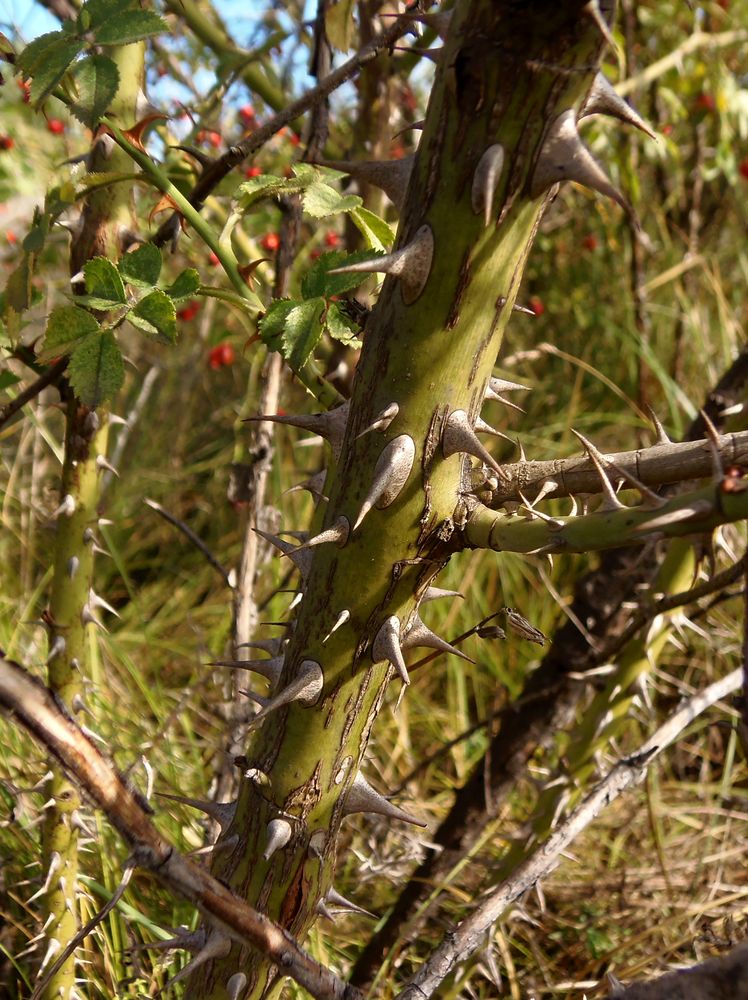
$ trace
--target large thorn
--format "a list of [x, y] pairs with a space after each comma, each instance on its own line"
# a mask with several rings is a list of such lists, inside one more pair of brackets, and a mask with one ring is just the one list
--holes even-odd
[[247, 985], [247, 976], [242, 972], [238, 972], [231, 976], [226, 985], [226, 991], [228, 1000], [241, 1000]]
[[392, 803], [373, 789], [360, 773], [357, 773], [345, 797], [343, 805], [343, 815], [347, 816], [357, 813], [376, 813], [392, 819], [396, 819], [422, 827], [426, 827], [427, 823], [412, 816]]
[[582, 12], [592, 20], [609, 46], [615, 51], [617, 51], [617, 47], [609, 25], [605, 19], [600, 8], [599, 0], [589, 0], [582, 9]]
[[653, 139], [658, 140], [657, 134], [617, 92], [613, 86], [603, 74], [599, 72], [595, 77], [589, 94], [580, 114], [580, 118], [601, 114], [611, 116], [640, 130]]
[[58, 633], [54, 638], [50, 646], [46, 662], [48, 664], [56, 657], [64, 653], [66, 646], [66, 642], [65, 637]]
[[345, 403], [329, 411], [323, 413], [294, 415], [266, 414], [246, 418], [245, 422], [250, 421], [267, 421], [291, 425], [311, 432], [324, 438], [328, 441], [336, 458], [339, 456], [343, 441], [349, 410], [349, 402]]
[[237, 802], [233, 801], [222, 803], [200, 800], [175, 794], [159, 792], [159, 796], [194, 808], [207, 815], [216, 822], [223, 832], [230, 825], [236, 812]]
[[318, 662], [311, 660], [304, 660], [301, 665], [298, 676], [268, 701], [267, 705], [251, 720], [250, 725], [254, 726], [280, 707], [296, 702], [304, 706], [309, 706], [315, 703], [322, 691], [324, 683], [323, 672]]
[[107, 611], [118, 619], [121, 617], [115, 608], [99, 595], [91, 588], [89, 591], [89, 604], [93, 607], [97, 607]]
[[252, 529], [263, 538], [280, 550], [283, 554], [288, 555], [291, 560], [298, 567], [303, 579], [307, 576], [311, 567], [312, 553], [305, 549], [298, 550], [298, 547], [293, 545], [277, 536], [257, 528]]
[[402, 640], [402, 648], [407, 649], [414, 647], [426, 647], [435, 649], [445, 653], [453, 654], [472, 663], [476, 662], [467, 655], [437, 635], [425, 625], [417, 614]]
[[472, 209], [475, 214], [483, 214], [486, 228], [490, 225], [493, 214], [495, 195], [504, 165], [504, 151], [501, 145], [495, 144], [485, 150], [476, 167], [473, 177], [471, 196]]
[[522, 407], [508, 399], [495, 390], [493, 386], [489, 383], [486, 388], [484, 396], [484, 401], [496, 401], [507, 407], [523, 414], [526, 412]]
[[338, 892], [334, 887], [330, 887], [325, 896], [325, 901], [332, 905], [351, 912], [367, 916], [373, 919], [378, 919], [376, 915], [367, 910], [348, 899]]
[[281, 656], [265, 660], [225, 660], [211, 661], [208, 666], [222, 667], [234, 669], [242, 669], [257, 673], [264, 677], [274, 685], [276, 684], [282, 671], [284, 658]]
[[384, 273], [400, 279], [403, 300], [406, 305], [414, 303], [420, 295], [428, 279], [433, 259], [434, 247], [433, 233], [429, 225], [423, 225], [418, 229], [410, 243], [393, 252], [370, 260], [358, 262], [330, 270], [328, 274], [347, 273]]
[[396, 669], [404, 684], [408, 685], [410, 681], [406, 665], [403, 656], [400, 638], [400, 624], [398, 618], [394, 615], [387, 618], [379, 628], [372, 644], [372, 659], [375, 663], [385, 660], [389, 661]]
[[445, 458], [460, 453], [465, 453], [477, 458], [492, 469], [502, 478], [506, 478], [505, 474], [498, 463], [482, 444], [477, 437], [467, 414], [465, 410], [454, 410], [449, 416], [445, 424], [442, 436], [442, 450]]
[[315, 913], [327, 920], [334, 922], [335, 920], [335, 916], [332, 912], [326, 905], [324, 899], [319, 899], [316, 903], [314, 909]]
[[267, 835], [266, 846], [262, 856], [264, 860], [268, 860], [279, 850], [286, 846], [291, 838], [293, 831], [291, 825], [287, 820], [281, 818], [277, 818], [270, 821], [267, 826]]
[[409, 435], [400, 435], [389, 442], [382, 451], [374, 469], [374, 478], [353, 526], [354, 532], [372, 508], [384, 509], [395, 501], [405, 484], [411, 471], [415, 456], [415, 443]]
[[60, 852], [54, 850], [51, 855], [48, 871], [44, 882], [40, 888], [27, 900], [26, 905], [27, 905], [39, 898], [49, 891], [53, 880], [62, 867], [62, 858]]
[[66, 494], [58, 507], [49, 517], [49, 521], [56, 520], [62, 516], [70, 517], [75, 512], [76, 506], [75, 498], [70, 494]]
[[231, 941], [224, 933], [217, 931], [213, 931], [209, 935], [202, 949], [175, 975], [168, 982], [168, 986], [172, 986], [176, 983], [186, 978], [199, 967], [212, 960], [227, 957], [231, 947]]
[[459, 592], [440, 588], [433, 586], [429, 586], [426, 590], [421, 598], [421, 603], [426, 603], [435, 600], [450, 597], [448, 598], [456, 597], [463, 598], [463, 595]]
[[600, 478], [604, 500], [600, 510], [617, 510], [624, 509], [624, 505], [618, 498], [604, 467], [605, 457], [592, 443], [577, 431], [571, 428], [572, 432], [584, 446]]
[[380, 188], [398, 209], [402, 209], [416, 156], [412, 154], [399, 159], [384, 161], [357, 161], [319, 160], [313, 161], [318, 165], [340, 171], [352, 177], [356, 180]]
[[554, 185], [563, 181], [572, 181], [597, 191], [615, 201], [635, 221], [635, 216], [632, 206], [613, 185], [584, 145], [579, 135], [574, 110], [569, 108], [556, 118], [546, 136], [532, 178], [530, 191], [531, 197], [535, 198]]
[[489, 378], [489, 387], [498, 394], [513, 391], [530, 391], [530, 387], [524, 385], [516, 382], [493, 376]]
[[[342, 548], [347, 542], [350, 532], [350, 522], [344, 515], [340, 515], [330, 527], [322, 531], [293, 550], [296, 553], [322, 544], [333, 543]], [[291, 556], [291, 552], [283, 554]]]
[[350, 611], [348, 609], [344, 609], [338, 616], [330, 630], [321, 641], [323, 644], [327, 642], [332, 635], [350, 619], [351, 615]]
[[709, 499], [698, 499], [683, 507], [672, 510], [640, 523], [634, 528], [638, 532], [651, 532], [678, 523], [708, 516], [714, 512], [714, 506]]
[[273, 657], [278, 656], [283, 646], [284, 640], [279, 638], [264, 640], [256, 640], [240, 643], [236, 649], [247, 648], [259, 649], [266, 652]]
[[399, 407], [397, 403], [393, 402], [383, 409], [365, 429], [356, 436], [356, 440], [373, 431], [386, 431], [399, 412]]
[[327, 469], [322, 469], [321, 471], [303, 482], [286, 490], [287, 493], [291, 493], [305, 490], [311, 493], [316, 502], [322, 500], [326, 501], [330, 498], [324, 495], [323, 491], [327, 475]]

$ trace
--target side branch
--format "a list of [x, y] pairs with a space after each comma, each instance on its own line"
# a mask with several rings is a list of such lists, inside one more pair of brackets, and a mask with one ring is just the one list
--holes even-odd
[[469, 512], [463, 531], [465, 546], [531, 554], [588, 552], [638, 544], [651, 537], [679, 537], [696, 533], [707, 533], [721, 525], [748, 517], [748, 492], [741, 480], [736, 480], [737, 492], [725, 485], [734, 481], [728, 479], [693, 492], [679, 495], [654, 507], [647, 503], [634, 507], [608, 506], [607, 500], [597, 512], [571, 517], [552, 517], [524, 507], [521, 514], [503, 515], [479, 503]]
[[[488, 506], [496, 508], [507, 502], [521, 502], [523, 496], [532, 500], [542, 491], [543, 500], [572, 495], [600, 493], [601, 487], [599, 473], [593, 461], [588, 456], [546, 461], [524, 461], [501, 466], [504, 478], [493, 489]], [[657, 487], [710, 476], [713, 472], [714, 452], [711, 442], [703, 440], [659, 443], [650, 447], [607, 455], [618, 468], [650, 487]], [[724, 466], [748, 464], [748, 430], [720, 437], [718, 452]]]
[[319, 1000], [363, 1000], [363, 994], [310, 957], [285, 930], [249, 906], [204, 870], [181, 856], [169, 842], [159, 834], [149, 816], [149, 808], [84, 734], [46, 687], [18, 664], [1, 656], [0, 661], [0, 706], [10, 712], [55, 757], [78, 784], [105, 813], [130, 847], [136, 863], [151, 870], [168, 888], [190, 900], [208, 917], [219, 923], [231, 937], [260, 951]]
[[425, 1000], [435, 994], [440, 985], [456, 966], [478, 950], [484, 942], [486, 932], [510, 904], [556, 867], [560, 855], [618, 795], [642, 779], [650, 762], [678, 738], [685, 728], [704, 711], [742, 686], [742, 666], [691, 698], [647, 740], [636, 754], [619, 762], [543, 844], [515, 869], [511, 877], [493, 890], [479, 907], [452, 932], [447, 934], [440, 945], [398, 996], [396, 1000]]

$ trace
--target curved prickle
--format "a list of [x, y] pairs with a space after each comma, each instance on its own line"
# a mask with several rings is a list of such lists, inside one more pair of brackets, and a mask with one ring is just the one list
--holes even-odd
[[404, 660], [400, 638], [400, 623], [398, 617], [393, 615], [387, 618], [379, 628], [372, 645], [372, 659], [375, 663], [387, 660], [395, 667], [404, 684], [409, 686], [410, 680], [406, 665]]
[[373, 482], [363, 502], [353, 526], [354, 531], [360, 526], [363, 520], [372, 508], [383, 509], [391, 505], [397, 498], [409, 477], [415, 457], [415, 444], [411, 436], [403, 434], [395, 438], [385, 446], [375, 466]]
[[259, 421], [267, 421], [285, 424], [309, 431], [324, 438], [330, 445], [334, 456], [338, 459], [343, 442], [350, 406], [348, 401], [330, 410], [322, 413], [293, 415], [283, 414], [262, 414], [246, 418], [244, 422]]
[[357, 773], [351, 785], [346, 794], [343, 805], [343, 814], [346, 816], [358, 813], [373, 813], [426, 828], [427, 824], [396, 806], [373, 789], [360, 773]]
[[496, 192], [503, 168], [504, 162], [504, 151], [502, 145], [496, 144], [491, 146], [484, 152], [479, 161], [474, 174], [471, 193], [471, 201], [473, 212], [477, 214], [483, 213], [485, 226], [489, 227], [492, 217]]
[[272, 698], [268, 702], [262, 710], [251, 720], [250, 725], [254, 726], [280, 707], [296, 702], [305, 707], [315, 703], [322, 691], [324, 683], [323, 672], [318, 662], [311, 660], [304, 660], [300, 666], [298, 676]]
[[530, 188], [531, 197], [536, 198], [559, 182], [572, 181], [597, 191], [616, 202], [631, 218], [635, 218], [632, 206], [614, 186], [584, 145], [579, 135], [575, 110], [567, 109], [556, 118], [547, 132], [532, 178]]
[[417, 614], [416, 614], [402, 640], [402, 649], [408, 649], [414, 647], [423, 647], [432, 648], [439, 651], [455, 655], [471, 663], [475, 662], [474, 660], [429, 629]]
[[314, 161], [317, 165], [337, 170], [365, 183], [380, 188], [398, 209], [402, 209], [416, 156], [412, 154], [398, 159], [383, 161], [358, 161], [318, 160]]
[[401, 284], [403, 302], [407, 305], [413, 304], [419, 297], [428, 279], [431, 269], [434, 251], [434, 242], [433, 233], [429, 225], [423, 225], [416, 232], [411, 242], [391, 253], [370, 260], [358, 262], [330, 270], [328, 274], [359, 273], [383, 273], [398, 278]]
[[462, 453], [470, 455], [477, 458], [503, 478], [504, 474], [499, 464], [481, 443], [476, 434], [466, 412], [462, 410], [453, 410], [445, 423], [442, 435], [442, 451], [445, 458]]
[[617, 92], [611, 83], [602, 73], [598, 72], [594, 79], [590, 92], [579, 114], [579, 119], [599, 114], [607, 115], [615, 118], [638, 129], [657, 142], [658, 137], [656, 133], [647, 123]]

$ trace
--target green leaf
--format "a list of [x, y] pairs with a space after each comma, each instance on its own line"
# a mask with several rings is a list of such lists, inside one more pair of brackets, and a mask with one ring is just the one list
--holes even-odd
[[324, 298], [317, 298], [298, 303], [287, 314], [281, 340], [283, 356], [294, 370], [299, 370], [306, 363], [320, 339], [323, 330], [322, 317], [326, 304]]
[[[126, 304], [124, 285], [116, 266], [106, 257], [95, 257], [85, 263], [83, 269], [88, 300], [88, 304], [95, 308], [105, 309]], [[92, 300], [96, 300], [102, 304], [94, 305]]]
[[305, 191], [303, 197], [304, 212], [314, 218], [322, 218], [343, 212], [349, 212], [363, 205], [362, 199], [356, 195], [343, 195], [334, 188], [320, 181], [310, 185]]
[[61, 30], [44, 34], [29, 44], [19, 56], [18, 64], [24, 77], [32, 77], [30, 93], [32, 99], [37, 105], [49, 94], [60, 81], [70, 65], [84, 47], [84, 43], [76, 38], [72, 38]]
[[263, 341], [270, 350], [282, 352], [282, 336], [288, 314], [301, 303], [297, 300], [281, 299], [272, 303], [265, 315], [260, 321], [258, 326], [260, 335]]
[[380, 251], [387, 251], [395, 241], [395, 234], [387, 223], [374, 213], [363, 207], [357, 207], [351, 213], [352, 220], [364, 237], [368, 246], [372, 249]]
[[163, 290], [157, 289], [142, 299], [128, 315], [128, 320], [136, 327], [163, 343], [174, 344], [177, 338], [176, 309], [173, 301]]
[[166, 22], [153, 11], [134, 9], [116, 13], [110, 17], [94, 32], [97, 43], [101, 45], [122, 45], [141, 40], [168, 30]]
[[20, 381], [20, 377], [8, 370], [0, 372], [0, 391], [6, 390], [6, 389]]
[[[81, 32], [88, 31], [96, 28], [105, 23], [108, 19], [121, 12], [130, 10], [136, 7], [135, 0], [88, 0], [81, 9], [78, 20]], [[86, 19], [89, 23], [84, 26]]]
[[321, 255], [303, 278], [301, 284], [302, 295], [306, 300], [318, 296], [329, 297], [342, 294], [355, 288], [360, 285], [367, 275], [357, 274], [347, 274], [330, 275], [329, 271], [344, 265], [372, 259], [377, 255], [369, 250], [347, 254], [342, 251], [335, 251]]
[[124, 382], [124, 366], [121, 353], [111, 332], [105, 332], [90, 335], [79, 345], [72, 355], [67, 370], [70, 383], [77, 396], [88, 406], [97, 406], [114, 395]]
[[192, 297], [199, 291], [201, 284], [200, 276], [197, 270], [193, 268], [187, 268], [179, 274], [171, 285], [165, 289], [166, 294], [175, 301], [179, 301], [188, 298]]
[[84, 59], [74, 66], [71, 74], [77, 90], [78, 100], [71, 104], [70, 109], [77, 119], [93, 130], [100, 119], [107, 111], [117, 92], [119, 85], [119, 71], [113, 60], [104, 55], [94, 55]]
[[353, 16], [356, 0], [339, 0], [334, 5], [328, 8], [325, 14], [325, 29], [328, 40], [332, 46], [342, 52], [347, 52], [352, 48], [355, 25]]
[[298, 193], [309, 183], [305, 178], [295, 177], [287, 178], [270, 175], [260, 175], [243, 182], [237, 190], [235, 199], [238, 207], [241, 211], [246, 212], [256, 203], [264, 198], [273, 198], [285, 194]]
[[343, 312], [336, 303], [330, 303], [328, 309], [326, 317], [326, 327], [330, 336], [347, 346], [357, 349], [362, 346], [362, 342], [358, 335], [360, 331], [355, 322]]
[[137, 287], [152, 289], [158, 280], [162, 265], [161, 251], [153, 243], [145, 243], [133, 251], [124, 255], [118, 263], [118, 270], [124, 281]]
[[80, 307], [73, 305], [57, 306], [49, 316], [42, 349], [38, 354], [39, 361], [46, 361], [57, 356], [70, 353], [74, 350], [88, 337], [100, 331], [100, 325], [93, 315]]

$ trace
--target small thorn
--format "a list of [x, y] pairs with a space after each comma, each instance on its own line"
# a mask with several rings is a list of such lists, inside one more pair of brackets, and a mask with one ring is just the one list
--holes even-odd
[[246, 670], [257, 673], [266, 678], [274, 686], [279, 680], [283, 667], [284, 657], [280, 656], [264, 660], [225, 660], [211, 661], [206, 665], [210, 666]]
[[572, 432], [583, 445], [596, 469], [601, 482], [602, 490], [605, 498], [600, 510], [617, 510], [624, 509], [624, 505], [619, 500], [605, 471], [604, 464], [607, 460], [589, 440], [571, 427]]
[[460, 409], [451, 412], [445, 424], [442, 436], [442, 450], [445, 458], [456, 454], [465, 453], [477, 458], [496, 472], [504, 480], [506, 476], [498, 463], [484, 447], [478, 439], [466, 412]]
[[409, 685], [410, 681], [406, 665], [403, 657], [400, 639], [400, 624], [398, 618], [394, 615], [387, 618], [379, 628], [372, 644], [371, 654], [373, 662], [389, 661], [396, 669], [404, 685]]
[[519, 453], [519, 462], [527, 462], [527, 456], [523, 444], [519, 438], [517, 438], [516, 443]]
[[226, 957], [231, 949], [231, 940], [225, 935], [218, 931], [214, 931], [208, 936], [204, 946], [183, 968], [168, 981], [167, 985], [170, 987], [186, 978], [199, 967], [210, 961]]
[[159, 792], [159, 797], [168, 799], [193, 808], [207, 815], [218, 824], [223, 832], [231, 823], [236, 812], [237, 802], [231, 801], [223, 803], [201, 800], [170, 793]]
[[422, 827], [428, 826], [425, 822], [412, 816], [392, 803], [373, 789], [360, 773], [357, 773], [345, 797], [343, 805], [343, 815], [346, 816], [363, 812], [374, 813], [413, 824]]
[[520, 406], [499, 393], [489, 384], [485, 390], [484, 399], [486, 401], [496, 401], [509, 408], [524, 414], [526, 411]]
[[349, 402], [345, 403], [329, 411], [315, 414], [293, 415], [267, 414], [246, 418], [245, 422], [252, 421], [267, 421], [295, 426], [311, 432], [324, 438], [328, 441], [335, 457], [338, 458], [342, 447], [349, 410]]
[[71, 700], [71, 711], [76, 714], [83, 712], [94, 718], [94, 714], [87, 704], [80, 693], [76, 693]]
[[538, 491], [533, 501], [533, 505], [536, 505], [541, 502], [545, 497], [559, 489], [559, 484], [554, 480], [549, 478], [542, 482]]
[[295, 492], [302, 491], [306, 491], [310, 492], [317, 502], [321, 501], [327, 501], [330, 499], [322, 493], [327, 476], [327, 470], [323, 468], [320, 472], [301, 483], [284, 491], [289, 494]]
[[54, 638], [50, 646], [46, 662], [48, 664], [55, 658], [60, 655], [63, 654], [66, 648], [66, 642], [65, 637], [58, 633]]
[[348, 899], [338, 892], [334, 887], [330, 887], [325, 896], [325, 901], [342, 909], [374, 919], [379, 919], [374, 914]]
[[537, 510], [523, 494], [520, 490], [518, 492], [521, 500], [525, 508], [529, 511], [531, 515], [530, 519], [537, 518], [548, 524], [552, 530], [562, 530], [565, 526], [565, 522]]
[[328, 274], [349, 273], [360, 273], [364, 274], [381, 272], [400, 279], [403, 302], [407, 305], [413, 304], [421, 294], [430, 274], [434, 251], [434, 238], [430, 225], [424, 225], [418, 229], [411, 242], [391, 253], [330, 270]]
[[89, 603], [86, 603], [83, 607], [80, 614], [80, 620], [84, 627], [91, 623], [96, 626], [106, 633], [108, 630], [100, 620], [95, 615]]
[[655, 412], [649, 405], [646, 409], [653, 426], [655, 433], [654, 445], [660, 445], [672, 443], [670, 438]]
[[724, 469], [721, 457], [721, 437], [717, 429], [705, 410], [701, 409], [699, 412], [705, 426], [705, 437], [708, 442], [711, 456], [712, 468], [713, 475], [716, 481], [720, 482], [724, 477]]
[[356, 436], [355, 441], [373, 431], [386, 431], [399, 412], [399, 407], [397, 403], [393, 402], [383, 409], [367, 427]]
[[516, 382], [493, 376], [489, 378], [489, 386], [496, 394], [514, 391], [531, 391], [530, 387], [524, 385]]
[[574, 109], [568, 109], [559, 115], [549, 129], [535, 167], [530, 190], [531, 197], [535, 198], [557, 183], [564, 181], [573, 181], [597, 191], [615, 201], [638, 225], [632, 206], [612, 184], [582, 142], [578, 132]]
[[610, 996], [614, 998], [624, 994], [624, 987], [621, 981], [611, 972], [607, 972], [606, 977], [607, 977], [610, 990]]
[[50, 857], [50, 861], [47, 875], [43, 884], [37, 892], [32, 895], [27, 901], [27, 905], [44, 895], [48, 892], [52, 884], [53, 879], [62, 868], [62, 858], [60, 852], [54, 850]]
[[651, 138], [658, 142], [658, 135], [618, 93], [608, 79], [602, 73], [598, 72], [594, 79], [591, 90], [581, 111], [580, 117], [586, 117], [598, 114], [611, 116], [642, 131]]
[[419, 646], [435, 649], [445, 653], [453, 654], [471, 663], [476, 662], [460, 650], [441, 638], [428, 628], [418, 615], [415, 615], [411, 624], [402, 641], [403, 650]]
[[319, 899], [315, 905], [315, 913], [324, 918], [334, 922], [335, 918], [334, 914], [329, 909], [326, 905], [323, 899]]
[[427, 59], [436, 64], [438, 64], [445, 47], [443, 46], [437, 46], [429, 48], [425, 48], [413, 46], [408, 47], [395, 45], [392, 49], [409, 54], [414, 54]]
[[399, 159], [384, 161], [356, 161], [322, 160], [310, 161], [317, 165], [333, 169], [346, 174], [357, 180], [381, 189], [399, 210], [403, 207], [416, 155], [411, 154]]
[[298, 676], [271, 698], [267, 705], [251, 720], [250, 725], [254, 726], [280, 707], [294, 703], [298, 703], [305, 707], [311, 706], [318, 700], [324, 685], [324, 677], [320, 664], [312, 660], [304, 660], [300, 666]]
[[472, 209], [475, 214], [483, 214], [486, 228], [491, 223], [496, 192], [503, 168], [504, 162], [504, 151], [502, 145], [496, 144], [486, 149], [478, 162], [473, 177], [471, 196]]
[[267, 826], [267, 837], [265, 850], [263, 852], [263, 859], [267, 861], [279, 850], [286, 846], [291, 838], [293, 831], [290, 823], [286, 819], [278, 818], [270, 821]]
[[440, 588], [433, 586], [429, 586], [426, 590], [421, 598], [421, 603], [425, 603], [442, 598], [453, 597], [463, 598], [465, 596], [459, 592]]
[[226, 985], [226, 991], [228, 1000], [240, 1000], [247, 986], [247, 977], [244, 973], [238, 972], [231, 976]]
[[514, 442], [514, 439], [494, 428], [481, 418], [477, 417], [473, 426], [476, 433], [484, 433], [501, 438], [512, 443]]
[[288, 610], [289, 612], [295, 609], [302, 601], [304, 596], [302, 591], [299, 591], [294, 597], [289, 605]]
[[80, 563], [79, 557], [75, 556], [71, 556], [68, 560], [66, 565], [68, 579], [72, 580], [75, 576], [79, 567]]
[[403, 434], [393, 439], [383, 449], [375, 466], [372, 484], [364, 500], [353, 527], [355, 532], [372, 508], [383, 509], [389, 506], [397, 499], [407, 480], [412, 468], [415, 456], [415, 444], [411, 436]]
[[97, 468], [109, 471], [112, 474], [119, 479], [119, 472], [106, 458], [106, 457], [101, 454], [97, 456], [96, 461]]
[[333, 543], [342, 548], [347, 543], [350, 532], [350, 523], [344, 515], [340, 515], [329, 528], [325, 529], [315, 536], [294, 549], [290, 552], [283, 554], [290, 556], [295, 553], [315, 547], [322, 544]]
[[306, 578], [311, 568], [312, 553], [303, 548], [299, 551], [297, 547], [285, 541], [279, 537], [257, 528], [252, 529], [263, 538], [280, 550], [283, 554], [288, 555], [291, 560], [298, 568], [303, 578]]
[[512, 307], [513, 312], [517, 312], [523, 314], [533, 316], [533, 317], [537, 315], [534, 309], [527, 307], [515, 302]]
[[97, 607], [107, 611], [119, 619], [121, 617], [114, 607], [107, 602], [104, 598], [94, 592], [92, 588], [89, 591], [89, 602], [93, 607]]
[[47, 966], [58, 952], [60, 951], [62, 946], [60, 941], [55, 938], [50, 938], [47, 950], [38, 969], [38, 975], [41, 976]]
[[110, 424], [124, 426], [128, 426], [128, 421], [124, 418], [116, 414], [110, 413], [108, 419]]
[[75, 498], [70, 494], [66, 494], [58, 507], [50, 516], [49, 521], [56, 520], [62, 516], [71, 517], [75, 511], [76, 507]]
[[349, 609], [343, 609], [338, 616], [330, 630], [321, 641], [322, 644], [326, 643], [331, 636], [350, 619], [351, 615]]

